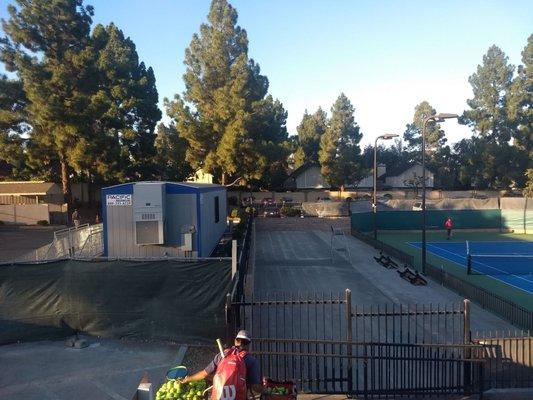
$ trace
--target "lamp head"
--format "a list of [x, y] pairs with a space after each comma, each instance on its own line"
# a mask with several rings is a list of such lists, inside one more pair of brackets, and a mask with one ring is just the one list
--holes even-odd
[[384, 134], [380, 136], [379, 135], [378, 139], [389, 140], [400, 136], [397, 134]]
[[439, 113], [434, 116], [436, 119], [441, 120], [454, 118], [458, 118], [459, 117], [457, 114], [449, 113]]

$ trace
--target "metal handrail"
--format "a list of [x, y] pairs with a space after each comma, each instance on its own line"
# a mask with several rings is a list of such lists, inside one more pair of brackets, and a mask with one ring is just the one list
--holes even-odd
[[67, 233], [67, 234], [73, 231], [77, 231], [83, 228], [86, 228], [90, 226], [89, 222], [84, 224], [79, 225], [76, 227], [70, 227], [61, 229], [54, 232], [54, 240], [56, 240], [58, 235], [60, 234]]

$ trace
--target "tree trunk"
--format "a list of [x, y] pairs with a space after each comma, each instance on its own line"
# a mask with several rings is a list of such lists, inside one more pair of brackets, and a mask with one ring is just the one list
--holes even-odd
[[224, 186], [226, 182], [226, 173], [224, 172], [222, 172], [221, 179], [221, 185], [223, 185]]
[[72, 199], [70, 182], [69, 171], [68, 165], [64, 153], [60, 153], [59, 157], [60, 159], [61, 170], [62, 190], [64, 197], [64, 201], [68, 204], [69, 210], [69, 214], [72, 203]]

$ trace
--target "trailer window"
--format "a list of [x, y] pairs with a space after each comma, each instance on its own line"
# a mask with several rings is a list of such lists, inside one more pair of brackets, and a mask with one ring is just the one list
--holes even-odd
[[215, 223], [218, 223], [220, 219], [219, 210], [219, 196], [215, 196], [214, 201], [214, 205], [215, 219]]

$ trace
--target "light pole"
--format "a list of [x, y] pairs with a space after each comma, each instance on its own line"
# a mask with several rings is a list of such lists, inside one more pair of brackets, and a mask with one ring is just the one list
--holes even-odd
[[374, 239], [377, 243], [377, 143], [379, 139], [385, 140], [389, 140], [399, 136], [400, 135], [394, 134], [384, 134], [379, 136], [375, 139], [374, 154], [373, 177], [373, 202], [372, 206], [373, 212], [374, 237]]
[[458, 114], [444, 113], [441, 113], [425, 118], [423, 123], [422, 136], [422, 206], [422, 272], [425, 276], [426, 272], [426, 260], [427, 256], [426, 233], [426, 180], [425, 157], [425, 148], [426, 140], [425, 138], [427, 125], [430, 121], [435, 122], [444, 122], [445, 119], [458, 118]]

